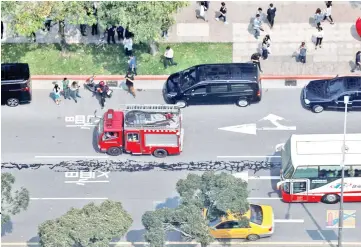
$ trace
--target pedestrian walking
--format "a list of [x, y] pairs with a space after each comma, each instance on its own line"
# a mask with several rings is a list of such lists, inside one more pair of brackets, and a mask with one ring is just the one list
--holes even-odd
[[125, 40], [124, 39], [124, 29], [120, 24], [116, 29], [118, 40], [119, 41]]
[[70, 97], [74, 99], [75, 103], [77, 103], [77, 99], [76, 95], [77, 91], [79, 88], [76, 81], [74, 81], [71, 83], [70, 90]]
[[62, 82], [63, 90], [64, 99], [65, 99], [69, 98], [70, 100], [70, 95], [69, 80], [66, 78], [64, 78]]
[[61, 101], [60, 98], [60, 94], [61, 90], [59, 86], [57, 85], [59, 84], [55, 84], [53, 90], [54, 99], [56, 104], [59, 105]]
[[322, 42], [324, 34], [323, 29], [324, 28], [320, 27], [319, 26], [318, 31], [316, 35], [316, 43], [315, 48], [316, 50], [318, 45], [320, 49], [321, 47], [322, 49]]
[[323, 19], [323, 17], [322, 12], [320, 8], [317, 8], [317, 9], [314, 16], [314, 20], [317, 27], [317, 28], [321, 26], [321, 22]]
[[123, 42], [125, 54], [126, 56], [130, 56], [134, 53], [132, 52], [133, 46], [133, 41], [131, 37], [125, 37], [124, 41]]
[[269, 6], [269, 7], [267, 11], [267, 19], [270, 25], [271, 30], [272, 29], [274, 24], [274, 21], [277, 9], [274, 6], [272, 2]]
[[307, 48], [305, 42], [302, 42], [301, 45], [298, 50], [299, 54], [298, 59], [299, 57], [299, 61], [305, 64], [306, 62], [306, 58]]
[[227, 10], [225, 2], [223, 2], [222, 1], [220, 10], [220, 14], [216, 19], [218, 22], [219, 20], [219, 19], [223, 18], [224, 22], [224, 24], [228, 24], [226, 16], [227, 12]]
[[163, 19], [161, 27], [162, 34], [161, 35], [162, 38], [167, 39], [168, 37], [168, 31], [171, 25], [170, 26], [170, 22], [168, 18], [164, 18], [166, 19]]
[[270, 55], [270, 50], [271, 40], [269, 35], [266, 35], [264, 39], [263, 38], [262, 47], [262, 56], [264, 60], [267, 60], [268, 58], [269, 53]]
[[137, 71], [136, 58], [134, 55], [130, 55], [129, 57], [128, 64], [128, 73], [133, 73], [131, 74], [137, 75]]
[[260, 16], [261, 23], [263, 20], [263, 9], [260, 7], [259, 7], [256, 12], [256, 16], [255, 14], [256, 17], [258, 13]]
[[199, 15], [197, 15], [197, 19], [201, 18], [205, 21], [208, 22], [206, 18], [206, 12], [207, 10], [206, 5], [204, 1], [202, 1], [200, 2], [199, 11]]
[[30, 43], [31, 41], [35, 43], [36, 41], [36, 33], [34, 32], [33, 31], [30, 35], [29, 39]]
[[134, 75], [129, 72], [128, 72], [125, 78], [126, 80], [126, 85], [128, 89], [128, 92], [133, 95], [134, 99], [136, 96], [136, 95], [134, 87]]
[[164, 54], [164, 68], [166, 69], [169, 65], [171, 66], [173, 65], [174, 66], [178, 64], [175, 62], [174, 61], [174, 53], [173, 49], [169, 46], [167, 46]]
[[98, 22], [97, 7], [95, 2], [92, 7], [93, 9], [93, 15], [95, 18], [95, 23], [92, 24], [92, 35], [95, 36], [93, 35], [98, 35]]
[[116, 27], [114, 25], [110, 25], [109, 23], [107, 30], [106, 28], [107, 36], [107, 43], [110, 44], [110, 40], [112, 39], [113, 44], [117, 43], [115, 41], [115, 31]]
[[257, 14], [255, 19], [253, 21], [254, 36], [257, 40], [260, 35], [260, 31], [264, 31], [262, 27], [262, 23], [260, 19], [260, 15], [258, 14]]
[[323, 20], [324, 22], [327, 19], [329, 19], [331, 25], [332, 24], [333, 26], [334, 22], [333, 19], [331, 15], [332, 15], [332, 2], [330, 1], [326, 3], [326, 11], [325, 9], [324, 14], [325, 12]]
[[251, 59], [252, 62], [258, 66], [260, 72], [264, 72], [261, 70], [260, 60], [261, 54], [257, 52], [257, 53], [252, 54]]
[[52, 19], [49, 17], [51, 16], [47, 16], [44, 22], [44, 27], [43, 31], [46, 31], [50, 32]]
[[351, 71], [351, 72], [355, 72], [356, 70], [357, 69], [361, 71], [361, 51], [359, 51], [356, 53], [355, 66]]

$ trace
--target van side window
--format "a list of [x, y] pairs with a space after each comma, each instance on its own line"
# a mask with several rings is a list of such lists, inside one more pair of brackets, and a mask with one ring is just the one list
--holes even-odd
[[206, 86], [200, 86], [196, 88], [195, 88], [193, 92], [194, 93], [198, 94], [205, 93], [206, 93]]
[[228, 91], [228, 85], [226, 84], [223, 84], [219, 85], [211, 85], [210, 88], [211, 93], [223, 93]]
[[246, 84], [231, 84], [231, 91], [234, 92], [239, 92], [252, 91], [252, 87], [250, 85]]

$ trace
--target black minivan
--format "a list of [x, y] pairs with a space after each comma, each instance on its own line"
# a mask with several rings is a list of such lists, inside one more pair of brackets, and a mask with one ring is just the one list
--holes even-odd
[[210, 64], [198, 65], [177, 73], [170, 75], [163, 87], [163, 97], [167, 104], [175, 104], [182, 108], [188, 105], [201, 104], [230, 104], [234, 103], [242, 107], [248, 106], [251, 103], [255, 103], [261, 101], [261, 81], [257, 65], [250, 63], [230, 63], [226, 64]]
[[1, 64], [1, 103], [13, 107], [17, 106], [21, 103], [30, 103], [32, 99], [31, 88], [30, 74], [29, 65], [26, 63], [8, 63], [4, 64]]
[[344, 96], [349, 96], [348, 109], [354, 111], [361, 111], [361, 76], [348, 76], [338, 77], [338, 76], [332, 79], [320, 80], [314, 80], [309, 82], [304, 88], [302, 92], [302, 96], [303, 104], [308, 108], [312, 109], [312, 112], [319, 113], [326, 109], [335, 110], [345, 110]]

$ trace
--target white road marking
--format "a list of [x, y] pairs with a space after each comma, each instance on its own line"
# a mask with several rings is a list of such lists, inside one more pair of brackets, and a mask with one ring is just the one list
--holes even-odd
[[67, 127], [93, 127], [97, 125], [92, 124], [75, 124], [73, 125], [64, 125]]
[[[294, 246], [324, 246], [337, 245], [337, 241], [324, 241], [302, 242], [263, 242], [259, 241], [251, 242], [238, 241], [226, 242], [220, 242], [216, 241], [209, 244], [211, 246], [220, 246], [229, 245], [248, 246], [285, 246], [289, 245]], [[6, 242], [1, 244], [3, 246], [40, 246], [40, 244], [35, 242]], [[146, 245], [150, 243], [145, 242], [128, 242], [120, 241], [118, 242], [110, 242], [111, 245], [118, 245], [123, 246]], [[194, 245], [196, 246], [200, 243], [194, 242], [165, 242], [166, 245]], [[361, 242], [343, 242], [343, 246], [361, 246]]]
[[106, 200], [109, 198], [74, 198], [76, 197], [72, 198], [71, 197], [67, 198], [30, 198], [30, 200]]
[[304, 223], [304, 220], [302, 219], [275, 219], [274, 222], [277, 223]]
[[82, 158], [87, 159], [109, 159], [109, 157], [107, 156], [35, 156], [36, 159], [49, 159], [66, 158], [77, 158], [84, 159]]
[[85, 180], [87, 181], [64, 181], [64, 183], [74, 183], [78, 184], [93, 183], [108, 183], [111, 181], [89, 181]]
[[280, 176], [248, 176], [249, 181], [250, 179], [253, 180], [280, 180]]
[[221, 159], [222, 158], [281, 158], [281, 156], [218, 156], [216, 157]]
[[283, 198], [277, 197], [249, 197], [246, 199], [251, 200], [280, 200]]

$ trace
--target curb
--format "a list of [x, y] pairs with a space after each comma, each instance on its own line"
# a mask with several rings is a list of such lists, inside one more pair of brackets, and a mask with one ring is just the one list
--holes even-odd
[[[316, 79], [327, 79], [334, 78], [336, 75], [261, 75], [261, 79], [274, 80], [295, 80]], [[86, 80], [93, 75], [39, 75], [30, 76], [32, 80], [61, 80], [65, 77], [71, 80]], [[136, 80], [150, 81], [159, 80], [166, 80], [169, 75], [136, 75]], [[123, 80], [125, 76], [121, 75], [100, 75], [96, 76], [96, 80]], [[338, 75], [341, 76], [349, 76], [353, 74], [346, 74], [344, 75]]]

